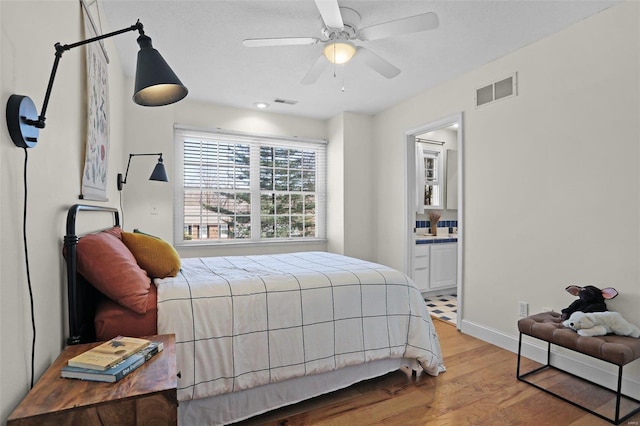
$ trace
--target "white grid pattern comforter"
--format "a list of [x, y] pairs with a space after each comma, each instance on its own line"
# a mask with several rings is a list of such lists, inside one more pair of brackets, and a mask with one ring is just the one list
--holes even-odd
[[324, 252], [302, 252], [289, 254], [182, 259], [182, 268], [177, 277], [155, 280], [158, 290], [158, 333], [176, 333], [176, 348], [179, 372], [178, 400], [190, 400], [240, 390], [304, 375], [311, 375], [383, 358], [405, 358], [417, 361], [428, 374], [436, 375], [444, 370], [438, 338], [420, 292], [406, 275], [385, 266], [357, 259]]

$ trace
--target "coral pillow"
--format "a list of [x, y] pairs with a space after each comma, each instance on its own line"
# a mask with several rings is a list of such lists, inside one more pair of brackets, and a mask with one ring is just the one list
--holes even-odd
[[147, 308], [147, 312], [143, 314], [136, 313], [122, 306], [107, 298], [103, 298], [97, 305], [94, 320], [97, 341], [105, 341], [119, 335], [134, 337], [140, 337], [149, 336], [157, 334], [157, 290], [155, 285], [151, 285], [148, 297]]
[[80, 238], [77, 248], [77, 271], [102, 293], [119, 304], [141, 314], [147, 311], [147, 301], [150, 285], [150, 279], [145, 271], [138, 266], [135, 258], [123, 242], [112, 234], [107, 232], [100, 232], [95, 234], [90, 234]]
[[122, 239], [121, 238], [122, 229], [118, 226], [114, 226], [114, 227], [107, 229], [101, 232], [103, 232], [108, 233], [118, 238], [118, 239]]
[[176, 276], [180, 269], [180, 259], [179, 255], [173, 246], [167, 242], [157, 237], [138, 232], [131, 233], [127, 232], [122, 232], [121, 237], [123, 242], [128, 248], [136, 259], [139, 266], [145, 270], [153, 278], [159, 278], [172, 277]]

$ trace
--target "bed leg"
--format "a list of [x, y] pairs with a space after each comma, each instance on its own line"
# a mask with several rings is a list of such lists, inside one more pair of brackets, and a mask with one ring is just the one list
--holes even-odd
[[419, 367], [415, 369], [412, 369], [412, 377], [417, 380], [418, 379], [420, 378], [424, 370], [421, 368]]

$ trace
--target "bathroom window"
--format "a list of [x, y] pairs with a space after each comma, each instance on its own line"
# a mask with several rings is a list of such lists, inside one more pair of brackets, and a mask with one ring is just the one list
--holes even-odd
[[417, 174], [417, 213], [424, 213], [424, 210], [433, 209], [443, 209], [443, 152], [442, 148], [429, 145], [425, 143], [416, 143]]

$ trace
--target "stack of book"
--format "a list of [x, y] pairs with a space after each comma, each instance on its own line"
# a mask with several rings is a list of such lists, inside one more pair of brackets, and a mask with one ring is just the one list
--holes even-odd
[[163, 350], [163, 343], [151, 341], [146, 339], [118, 336], [70, 359], [67, 366], [61, 368], [61, 377], [104, 382], [115, 382], [121, 379], [142, 365], [156, 354]]

